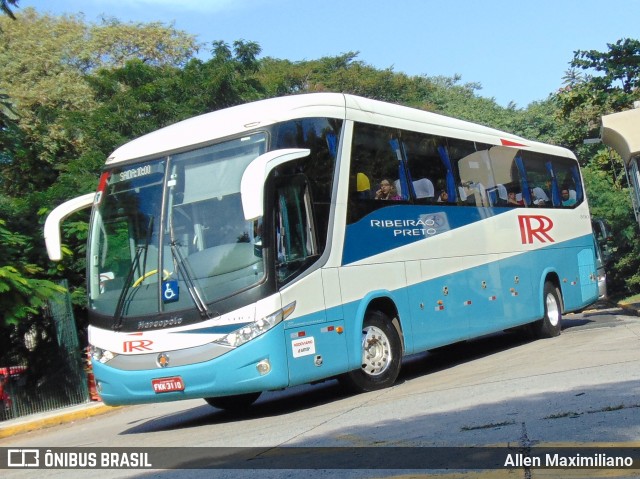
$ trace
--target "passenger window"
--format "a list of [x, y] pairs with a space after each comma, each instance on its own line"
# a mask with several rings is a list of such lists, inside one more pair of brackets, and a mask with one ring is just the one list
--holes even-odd
[[466, 204], [478, 206], [491, 206], [489, 193], [496, 189], [496, 183], [492, 171], [489, 153], [489, 149], [480, 149], [465, 156], [458, 161], [458, 166], [460, 177], [460, 199]]
[[495, 186], [487, 191], [489, 202], [492, 206], [503, 206], [516, 207], [525, 205], [525, 199], [523, 193], [523, 182], [518, 164], [521, 160], [518, 149], [499, 146], [494, 146], [489, 149], [489, 156], [495, 184]]
[[448, 203], [447, 184], [447, 168], [438, 150], [443, 147], [444, 143], [443, 139], [432, 135], [403, 131], [401, 136], [409, 177], [413, 191], [416, 204]]
[[548, 208], [559, 207], [572, 207], [582, 202], [584, 198], [584, 193], [577, 163], [571, 159], [523, 150], [519, 150], [514, 157], [515, 168], [520, 179], [519, 183], [522, 193], [522, 203], [528, 207]]
[[487, 188], [492, 188], [495, 184], [492, 174], [486, 145], [458, 139], [448, 139], [448, 153], [450, 157], [450, 161], [456, 165], [458, 172], [457, 194], [458, 204], [473, 206], [489, 206], [487, 194]]
[[521, 150], [518, 156], [521, 160], [526, 176], [523, 186], [528, 191], [523, 191], [526, 205], [532, 207], [549, 207], [553, 206], [553, 190], [552, 177], [549, 169], [546, 164], [547, 156], [543, 154]]
[[280, 285], [294, 277], [316, 259], [318, 254], [318, 249], [311, 194], [308, 182], [303, 174], [297, 176], [280, 178], [276, 190], [276, 214], [275, 218], [276, 248], [276, 264], [277, 278]]
[[357, 221], [373, 210], [410, 199], [412, 187], [410, 183], [402, 161], [402, 145], [399, 139], [397, 130], [369, 124], [357, 123], [354, 127], [352, 146], [349, 193], [348, 216], [348, 222], [352, 223]]
[[294, 148], [309, 148], [311, 152], [309, 156], [279, 166], [276, 171], [278, 175], [286, 175], [304, 174], [308, 182], [311, 196], [314, 202], [313, 206], [314, 222], [317, 229], [318, 254], [322, 254], [326, 246], [329, 226], [331, 219], [331, 202], [339, 135], [342, 127], [341, 120], [322, 118], [305, 118], [275, 124], [270, 131], [272, 144], [271, 149]]
[[[581, 203], [584, 198], [584, 194], [580, 175], [578, 165], [574, 162], [568, 159], [562, 158], [554, 158], [548, 162], [552, 164], [548, 167], [553, 169], [554, 181], [554, 206], [566, 208], [571, 208]], [[556, 188], [560, 196], [556, 198], [555, 194]]]

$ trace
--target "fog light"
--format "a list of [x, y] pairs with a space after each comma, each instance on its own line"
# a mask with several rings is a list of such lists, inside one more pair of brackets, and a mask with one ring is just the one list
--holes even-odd
[[266, 359], [261, 361], [256, 365], [256, 368], [259, 374], [263, 376], [267, 374], [271, 371], [271, 367], [270, 362]]

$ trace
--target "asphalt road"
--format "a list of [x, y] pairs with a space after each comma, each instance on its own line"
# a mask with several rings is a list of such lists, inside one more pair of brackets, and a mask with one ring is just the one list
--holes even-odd
[[[212, 408], [200, 400], [117, 408], [105, 414], [0, 440], [0, 448], [109, 447], [165, 447], [175, 463], [192, 467], [185, 454], [169, 452], [177, 447], [249, 447], [276, 452], [288, 447], [330, 448], [360, 448], [371, 468], [333, 470], [344, 466], [338, 457], [330, 457], [320, 469], [304, 470], [304, 458], [285, 471], [269, 469], [245, 470], [206, 470], [192, 469], [165, 471], [92, 470], [91, 477], [285, 477], [309, 479], [323, 477], [424, 477], [425, 470], [381, 469], [397, 451], [416, 451], [404, 448], [460, 447], [446, 451], [460, 455], [485, 446], [525, 451], [541, 447], [554, 448], [595, 446], [640, 447], [640, 318], [601, 305], [595, 309], [565, 317], [563, 334], [554, 339], [531, 341], [514, 334], [499, 334], [406, 358], [398, 383], [390, 389], [359, 395], [346, 395], [335, 381], [266, 393], [245, 414], [234, 414]], [[607, 477], [640, 477], [640, 469], [591, 470], [579, 469], [555, 470], [520, 467], [490, 471], [453, 471], [461, 468], [454, 458], [438, 470], [439, 477]], [[42, 470], [33, 471], [9, 470], [9, 476], [86, 477], [88, 471]], [[307, 455], [309, 463], [316, 459]]]

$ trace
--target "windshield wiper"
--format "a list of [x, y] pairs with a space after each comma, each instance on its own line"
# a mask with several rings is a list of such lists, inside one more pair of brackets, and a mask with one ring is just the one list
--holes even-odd
[[189, 270], [189, 268], [180, 250], [179, 245], [173, 238], [171, 238], [170, 245], [172, 253], [176, 261], [176, 265], [180, 274], [183, 278], [187, 287], [188, 292], [200, 314], [204, 318], [211, 318], [214, 316], [203, 299], [193, 279], [193, 275]]
[[122, 326], [125, 303], [132, 284], [135, 272], [139, 263], [140, 257], [144, 250], [146, 256], [146, 245], [144, 246], [138, 246], [126, 279], [122, 290], [119, 296], [114, 315], [113, 330], [119, 330]]
[[132, 286], [134, 275], [140, 263], [140, 257], [144, 251], [144, 258], [142, 264], [142, 272], [144, 276], [146, 265], [148, 246], [150, 242], [154, 220], [154, 216], [150, 216], [145, 243], [136, 247], [136, 251], [129, 270], [122, 290], [118, 298], [118, 300], [114, 314], [113, 329], [118, 330], [122, 327], [125, 304]]

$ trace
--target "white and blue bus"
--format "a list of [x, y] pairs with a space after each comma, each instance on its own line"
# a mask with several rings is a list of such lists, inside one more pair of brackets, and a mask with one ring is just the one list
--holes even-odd
[[202, 398], [217, 408], [247, 407], [263, 392], [335, 377], [357, 392], [392, 386], [397, 378], [403, 356], [519, 326], [545, 338], [560, 334], [562, 313], [585, 307], [598, 298], [592, 228], [579, 165], [572, 152], [482, 126], [423, 111], [344, 94], [316, 93], [265, 100], [210, 113], [169, 126], [121, 146], [107, 160], [96, 192], [62, 204], [48, 216], [44, 234], [51, 259], [61, 259], [60, 222], [72, 212], [92, 205], [87, 261], [89, 338], [98, 390], [105, 404], [115, 405]]

